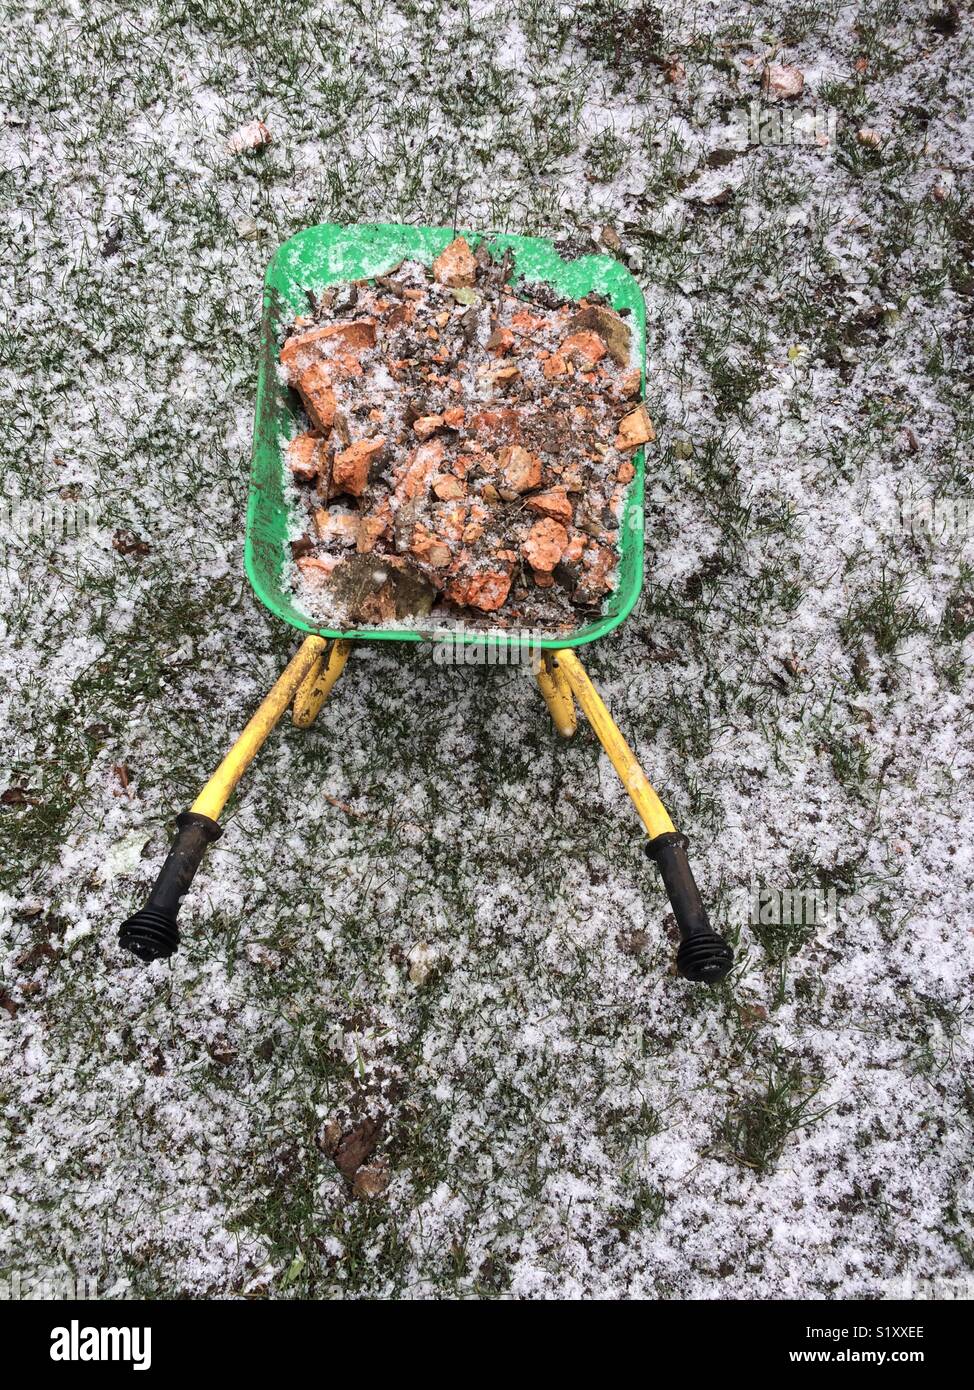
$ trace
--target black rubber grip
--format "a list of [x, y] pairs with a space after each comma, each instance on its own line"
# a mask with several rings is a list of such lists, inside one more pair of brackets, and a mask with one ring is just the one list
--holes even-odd
[[182, 898], [190, 886], [208, 845], [222, 836], [222, 829], [216, 821], [194, 812], [183, 812], [177, 818], [177, 835], [143, 908], [127, 919], [120, 929], [119, 940], [122, 947], [146, 962], [170, 955], [176, 950], [180, 939], [177, 924], [177, 916]]
[[724, 939], [713, 930], [690, 867], [686, 851], [687, 838], [678, 832], [668, 832], [657, 836], [648, 842], [647, 852], [657, 863], [681, 936], [677, 959], [678, 974], [691, 981], [713, 983], [725, 977], [733, 966], [733, 951]]

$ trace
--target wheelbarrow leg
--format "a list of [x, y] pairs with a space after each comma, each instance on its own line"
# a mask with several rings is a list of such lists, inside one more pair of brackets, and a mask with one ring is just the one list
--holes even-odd
[[536, 673], [537, 682], [559, 734], [566, 739], [572, 737], [576, 731], [577, 723], [575, 708], [571, 690], [563, 671], [557, 664], [551, 654], [546, 651], [543, 655], [541, 664]]
[[120, 944], [144, 961], [172, 954], [179, 944], [177, 917], [181, 899], [188, 890], [208, 845], [223, 834], [217, 819], [242, 776], [291, 703], [305, 678], [319, 664], [327, 643], [322, 637], [307, 637], [191, 807], [177, 817], [178, 833], [144, 907], [128, 919], [120, 929]]
[[351, 641], [335, 640], [327, 656], [322, 654], [304, 677], [295, 694], [292, 709], [292, 721], [297, 728], [308, 728], [313, 723], [343, 670], [352, 646]]
[[733, 952], [723, 938], [712, 929], [689, 865], [686, 852], [687, 838], [679, 833], [572, 649], [561, 649], [555, 653], [556, 670], [562, 674], [619, 775], [643, 822], [648, 836], [647, 852], [657, 863], [680, 931], [681, 941], [677, 957], [678, 972], [685, 978], [694, 981], [716, 982], [728, 973], [733, 963]]

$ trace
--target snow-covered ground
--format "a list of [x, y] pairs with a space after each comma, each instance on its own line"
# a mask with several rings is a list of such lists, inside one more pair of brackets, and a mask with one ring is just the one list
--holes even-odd
[[[106, 1295], [884, 1297], [974, 1276], [971, 1048], [974, 548], [970, 14], [911, 0], [854, 5], [451, 3], [9, 3], [3, 93], [2, 705], [3, 709], [0, 1282], [88, 1274]], [[295, 647], [295, 636], [258, 606], [242, 573], [242, 544], [263, 265], [302, 226], [327, 221], [397, 220], [546, 233], [623, 256], [645, 288], [649, 317], [649, 403], [660, 440], [648, 455], [647, 587], [631, 619], [584, 655], [589, 670], [683, 830], [713, 919], [737, 940], [738, 969], [713, 991], [678, 981], [667, 907], [626, 797], [589, 731], [559, 743], [532, 680], [514, 670], [445, 667], [407, 647], [358, 649], [313, 731], [283, 725], [245, 781], [183, 911], [184, 947], [144, 969], [118, 950], [117, 925], [143, 898], [182, 810]], [[379, 1197], [354, 1197], [327, 1152], [337, 1134], [380, 1116]], [[768, 63], [802, 71], [798, 98], [761, 99]], [[231, 132], [261, 117], [274, 142], [255, 155], [228, 153]], [[821, 906], [818, 922], [775, 922], [798, 902]]]

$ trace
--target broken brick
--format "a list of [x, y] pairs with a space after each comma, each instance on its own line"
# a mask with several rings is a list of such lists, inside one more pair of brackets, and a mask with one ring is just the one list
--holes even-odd
[[626, 373], [620, 384], [620, 394], [623, 399], [630, 399], [639, 395], [642, 385], [642, 378], [641, 371], [637, 368]]
[[554, 353], [544, 361], [542, 369], [543, 374], [546, 379], [552, 379], [566, 374], [569, 370], [568, 361], [562, 353]]
[[476, 280], [477, 262], [465, 238], [460, 236], [450, 243], [433, 262], [432, 267], [435, 280], [444, 286], [457, 288], [474, 286]]
[[508, 442], [515, 441], [520, 437], [520, 422], [517, 412], [509, 407], [501, 407], [495, 410], [483, 410], [474, 415], [469, 424], [469, 428], [475, 435], [498, 439], [503, 439]]
[[513, 349], [515, 342], [515, 336], [509, 328], [497, 328], [490, 334], [486, 344], [487, 349], [492, 355], [502, 356], [508, 353]]
[[571, 521], [573, 514], [573, 508], [564, 486], [560, 485], [527, 498], [527, 508], [566, 524]]
[[579, 331], [566, 338], [561, 346], [560, 351], [563, 356], [585, 367], [594, 367], [606, 354], [606, 346], [599, 334], [589, 331]]
[[471, 607], [488, 612], [498, 610], [506, 601], [512, 582], [512, 567], [508, 561], [495, 559], [487, 568], [475, 573], [457, 574], [446, 587], [446, 596], [450, 601], [463, 607]]
[[511, 328], [523, 334], [529, 334], [537, 331], [545, 326], [545, 320], [525, 309], [521, 309], [513, 314], [510, 321]]
[[435, 437], [416, 448], [396, 485], [394, 494], [400, 503], [413, 501], [423, 496], [427, 492], [431, 478], [437, 471], [444, 457], [445, 447], [441, 439]]
[[422, 441], [431, 437], [444, 423], [444, 417], [440, 415], [426, 415], [418, 418], [413, 424], [413, 431]]
[[791, 100], [800, 96], [804, 87], [804, 76], [801, 70], [794, 66], [782, 64], [768, 64], [763, 71], [761, 83], [762, 92], [767, 96], [777, 99]]
[[596, 305], [587, 305], [582, 309], [573, 315], [569, 323], [570, 333], [577, 334], [584, 331], [596, 334], [605, 345], [613, 361], [620, 367], [626, 366], [630, 360], [631, 342], [631, 332], [622, 317], [606, 306]]
[[445, 474], [433, 481], [432, 490], [438, 499], [445, 501], [457, 500], [466, 496], [466, 489], [464, 485], [458, 478], [451, 474]]
[[328, 435], [334, 421], [336, 406], [336, 400], [331, 380], [330, 368], [321, 362], [311, 365], [301, 372], [298, 382], [298, 390], [309, 418], [314, 427], [324, 435]]
[[381, 436], [377, 438], [358, 441], [336, 456], [333, 463], [331, 491], [332, 495], [347, 493], [353, 496], [362, 497], [368, 482], [369, 472], [372, 464], [385, 447], [385, 438]]
[[549, 574], [558, 563], [568, 543], [568, 533], [564, 525], [550, 518], [544, 518], [533, 525], [527, 538], [522, 545], [522, 550], [526, 559], [533, 569]]
[[280, 361], [292, 385], [297, 384], [302, 372], [314, 362], [322, 360], [326, 349], [334, 343], [338, 350], [334, 357], [343, 375], [354, 374], [359, 367], [356, 354], [375, 345], [376, 329], [374, 319], [361, 319], [353, 321], [312, 328], [288, 338], [281, 350]]
[[305, 431], [294, 437], [288, 444], [286, 454], [287, 465], [296, 481], [307, 483], [315, 481], [318, 476], [325, 457], [325, 439], [318, 431]]
[[355, 515], [330, 512], [324, 509], [317, 509], [313, 518], [318, 537], [325, 542], [345, 546], [356, 546], [358, 541], [361, 519]]
[[611, 574], [617, 564], [617, 555], [606, 546], [590, 545], [586, 550], [583, 557], [583, 573], [576, 590], [576, 597], [582, 602], [594, 602], [601, 598], [611, 586]]
[[540, 485], [541, 479], [541, 460], [520, 445], [513, 445], [502, 449], [498, 457], [498, 462], [502, 472], [505, 486], [514, 493], [518, 494]]
[[415, 558], [436, 568], [443, 568], [451, 562], [452, 554], [449, 545], [420, 524], [414, 527], [410, 543], [410, 552]]
[[227, 148], [231, 154], [238, 155], [256, 151], [272, 143], [272, 134], [264, 122], [260, 120], [254, 120], [243, 125], [233, 132], [227, 141]]
[[619, 430], [615, 443], [615, 447], [622, 450], [636, 448], [656, 438], [652, 422], [644, 405], [640, 405], [637, 409], [625, 416], [620, 423]]
[[393, 520], [389, 500], [384, 500], [373, 513], [363, 517], [360, 522], [356, 547], [358, 553], [369, 553], [373, 551], [377, 543], [391, 531]]
[[571, 536], [562, 555], [561, 560], [567, 564], [577, 564], [581, 559], [587, 544], [586, 536], [577, 533]]
[[295, 562], [303, 577], [316, 585], [320, 585], [326, 582], [340, 561], [337, 556], [301, 556]]

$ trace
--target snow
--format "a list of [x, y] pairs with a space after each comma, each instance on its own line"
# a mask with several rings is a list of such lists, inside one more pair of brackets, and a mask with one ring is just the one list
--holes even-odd
[[[853, 6], [791, 37], [769, 5], [664, 7], [664, 49], [683, 56], [689, 82], [674, 87], [651, 61], [620, 74], [584, 44], [584, 8], [538, 2], [309, 4], [285, 27], [215, 4], [200, 12], [153, 0], [135, 25], [108, 5], [18, 5], [8, 18], [9, 72], [0, 144], [12, 184], [1, 304], [9, 338], [1, 451], [5, 497], [89, 505], [97, 521], [78, 536], [23, 535], [2, 513], [4, 788], [25, 787], [38, 803], [2, 806], [0, 1275], [92, 1274], [108, 1296], [881, 1297], [967, 1276], [971, 1265], [972, 721], [971, 530], [936, 538], [902, 525], [902, 503], [970, 495], [969, 293], [970, 21], [946, 39], [925, 28], [926, 8], [910, 0], [870, 39], [855, 31]], [[358, 648], [313, 730], [283, 724], [250, 772], [184, 905], [178, 955], [144, 968], [119, 951], [116, 931], [158, 872], [173, 824], [293, 651], [296, 637], [262, 611], [242, 575], [243, 526], [263, 271], [274, 248], [310, 221], [422, 221], [578, 238], [614, 228], [648, 300], [649, 404], [660, 442], [647, 456], [647, 588], [624, 627], [582, 653], [588, 670], [681, 828], [714, 922], [739, 936], [732, 984], [711, 993], [674, 978], [666, 908], [625, 794], [588, 731], [560, 743], [527, 670], [435, 663], [427, 645]], [[733, 109], [747, 109], [770, 58], [802, 69], [807, 103], [831, 106], [864, 48], [871, 68], [829, 148], [748, 146], [734, 164], [707, 169]], [[750, 888], [835, 887], [838, 911], [781, 965], [746, 917]], [[316, 1141], [323, 1123], [379, 1114], [393, 1181], [371, 1204], [354, 1200]], [[770, 1077], [797, 1075], [809, 1112], [764, 1172], [735, 1156], [733, 1117], [752, 1123]], [[585, 152], [606, 128], [622, 142], [623, 167], [603, 178]], [[227, 155], [232, 131], [261, 118], [274, 142], [256, 155]], [[122, 527], [149, 541], [150, 554], [121, 556], [111, 544]], [[879, 154], [854, 147], [860, 125], [884, 134]], [[421, 986], [408, 979], [418, 950], [435, 962]], [[939, 285], [926, 251], [947, 246]], [[732, 183], [732, 202], [699, 202]]]

